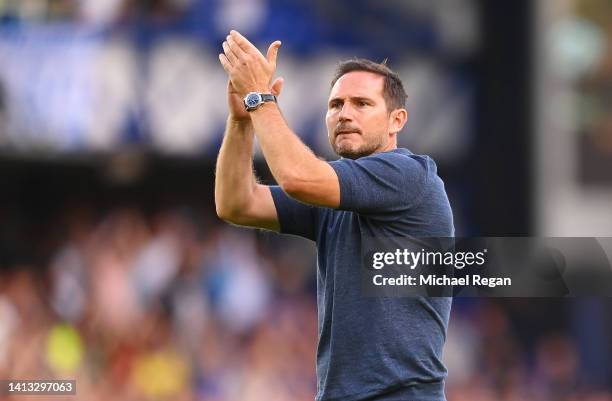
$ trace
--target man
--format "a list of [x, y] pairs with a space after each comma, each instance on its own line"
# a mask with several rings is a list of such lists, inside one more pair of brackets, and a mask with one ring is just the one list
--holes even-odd
[[[257, 227], [300, 236], [316, 241], [318, 252], [317, 291], [319, 330], [317, 357], [318, 400], [374, 400], [379, 401], [420, 400], [444, 400], [444, 379], [447, 371], [440, 360], [452, 301], [448, 298], [405, 297], [401, 298], [367, 297], [360, 293], [360, 247], [365, 236], [376, 237], [406, 236], [447, 237], [454, 235], [451, 209], [441, 180], [431, 159], [397, 147], [397, 135], [407, 121], [406, 96], [401, 80], [387, 66], [364, 60], [351, 60], [341, 64], [332, 83], [326, 120], [330, 144], [342, 159], [328, 163], [317, 158], [288, 127], [273, 97], [281, 92], [282, 78], [272, 82], [280, 41], [272, 42], [265, 58], [246, 38], [232, 30], [224, 43], [220, 61], [229, 77], [228, 88], [229, 117], [217, 164], [215, 194], [217, 215], [224, 220], [239, 225]], [[279, 186], [264, 186], [256, 182], [252, 169], [253, 132], [257, 137], [265, 158]], [[252, 92], [266, 95], [264, 100]]]

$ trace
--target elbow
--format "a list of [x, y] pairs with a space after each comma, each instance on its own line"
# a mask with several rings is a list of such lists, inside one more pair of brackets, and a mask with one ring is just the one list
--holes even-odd
[[218, 218], [226, 222], [231, 223], [235, 220], [238, 209], [235, 204], [234, 200], [223, 195], [222, 191], [219, 191], [216, 187], [215, 190], [214, 198], [215, 206], [215, 211]]
[[215, 207], [218, 218], [227, 223], [234, 225], [240, 226], [247, 225], [248, 219], [248, 215], [244, 211], [247, 207], [243, 205], [242, 206], [236, 205], [224, 205], [224, 203], [216, 202]]
[[234, 196], [225, 194], [215, 192], [215, 211], [218, 218], [228, 223], [236, 225], [242, 225], [246, 218], [248, 218], [249, 212], [253, 201], [252, 195], [244, 195], [240, 193]]
[[305, 189], [304, 181], [299, 178], [298, 176], [294, 175], [287, 175], [278, 180], [280, 186], [286, 194], [295, 199], [300, 200], [304, 193], [304, 187]]
[[225, 206], [223, 206], [221, 202], [217, 202], [215, 203], [216, 213], [218, 217], [218, 218], [224, 221], [229, 223], [233, 223], [235, 221], [236, 217], [236, 213], [229, 208]]
[[228, 221], [229, 217], [229, 213], [222, 207], [218, 204], [216, 204], [216, 213], [218, 218], [224, 221]]

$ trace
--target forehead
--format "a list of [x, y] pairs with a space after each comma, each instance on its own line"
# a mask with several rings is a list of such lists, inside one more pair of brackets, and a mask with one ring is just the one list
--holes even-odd
[[384, 77], [375, 73], [364, 71], [354, 71], [343, 75], [335, 83], [331, 90], [329, 98], [361, 97], [374, 98], [378, 97], [382, 98], [383, 94]]

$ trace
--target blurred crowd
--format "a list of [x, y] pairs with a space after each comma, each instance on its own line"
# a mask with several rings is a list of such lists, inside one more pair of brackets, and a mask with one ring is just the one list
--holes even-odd
[[309, 253], [285, 244], [286, 252], [272, 258], [266, 248], [259, 245], [252, 234], [245, 231], [216, 225], [203, 228], [184, 211], [164, 212], [146, 219], [137, 209], [113, 210], [99, 221], [93, 221], [84, 209], [66, 218], [62, 238], [46, 266], [18, 265], [0, 271], [0, 378], [74, 378], [77, 382], [77, 399], [90, 400], [289, 400], [312, 400], [315, 391], [314, 366], [316, 336], [316, 309], [309, 282], [311, 275]]
[[82, 23], [93, 24], [99, 23], [104, 24], [125, 21], [144, 15], [154, 18], [167, 19], [174, 15], [179, 16], [193, 1], [189, 0], [108, 0], [103, 2], [92, 0], [5, 0], [0, 3], [0, 13], [5, 21], [17, 20], [31, 23], [51, 21], [77, 21]]
[[[0, 267], [0, 377], [16, 379], [76, 379], [78, 400], [283, 400], [312, 400], [316, 391], [315, 370], [316, 339], [315, 264], [314, 246], [306, 241], [222, 225], [186, 206], [149, 214], [136, 207], [114, 208], [97, 216], [95, 209], [81, 206], [54, 218], [41, 243], [41, 260], [16, 258]], [[610, 331], [609, 302], [601, 300], [455, 299], [444, 357], [450, 372], [446, 390], [450, 401], [475, 400], [567, 400], [598, 401], [611, 400]]]
[[[227, 113], [225, 102], [219, 102], [218, 95], [225, 92], [227, 78], [217, 59], [223, 39], [231, 29], [238, 29], [263, 50], [274, 40], [282, 39], [283, 43], [277, 74], [285, 78], [286, 85], [281, 100], [283, 110], [294, 131], [317, 152], [330, 157], [324, 121], [330, 79], [339, 60], [360, 56], [380, 60], [386, 59], [404, 80], [410, 94], [409, 105], [412, 112], [410, 136], [416, 149], [454, 164], [465, 158], [473, 140], [472, 121], [475, 81], [470, 68], [461, 67], [473, 59], [478, 43], [475, 0], [455, 0], [452, 6], [416, 0], [310, 2], [259, 0], [0, 0], [0, 152], [16, 150], [26, 155], [40, 150], [44, 153], [113, 152], [127, 146], [143, 150], [191, 156], [216, 153]], [[354, 26], [370, 26], [378, 29], [353, 29]]]

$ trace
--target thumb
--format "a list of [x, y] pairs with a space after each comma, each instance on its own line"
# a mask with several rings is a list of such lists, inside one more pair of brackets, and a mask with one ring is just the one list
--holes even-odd
[[267, 60], [275, 69], [276, 65], [276, 63], [278, 52], [278, 50], [282, 44], [281, 41], [276, 40], [269, 47], [267, 53]]
[[279, 96], [282, 90], [282, 89], [284, 82], [284, 78], [280, 77], [277, 77], [272, 84], [271, 89], [271, 93], [276, 96]]

